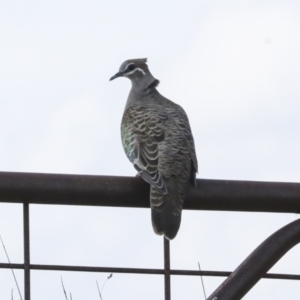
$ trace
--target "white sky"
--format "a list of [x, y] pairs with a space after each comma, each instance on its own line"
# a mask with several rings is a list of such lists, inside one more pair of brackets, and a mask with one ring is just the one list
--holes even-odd
[[[300, 86], [300, 1], [156, 1], [64, 1], [0, 0], [0, 171], [7, 171], [134, 176], [135, 171], [124, 155], [120, 139], [120, 123], [130, 84], [126, 79], [108, 81], [125, 59], [148, 57], [150, 70], [161, 82], [159, 90], [163, 95], [183, 106], [189, 116], [195, 140], [199, 166], [198, 178], [300, 182], [299, 138]], [[31, 263], [124, 267], [163, 268], [162, 239], [152, 232], [149, 209], [123, 209], [56, 206], [31, 206]], [[197, 261], [206, 270], [234, 270], [262, 241], [279, 228], [296, 219], [296, 215], [278, 214], [184, 211], [180, 232], [171, 244], [172, 268], [197, 269]], [[60, 281], [62, 275], [67, 292], [72, 292], [73, 299], [99, 299], [95, 281], [101, 286], [109, 274], [32, 271], [32, 300], [64, 299]], [[163, 277], [157, 276], [115, 274], [106, 284], [103, 294], [104, 300], [117, 299], [163, 299]], [[12, 262], [22, 263], [22, 205], [0, 204], [0, 232]], [[262, 280], [243, 298], [247, 300], [266, 299], [278, 300], [297, 297], [300, 292], [300, 284], [296, 281]], [[204, 299], [199, 278], [172, 276], [172, 299]], [[297, 245], [270, 271], [300, 274], [300, 249]], [[10, 299], [11, 288], [14, 288], [14, 299], [19, 299], [10, 270], [0, 270], [0, 299]], [[204, 278], [207, 296], [214, 291], [224, 278]], [[16, 271], [19, 283], [23, 287], [23, 271]], [[0, 248], [0, 262], [6, 262], [4, 251]]]

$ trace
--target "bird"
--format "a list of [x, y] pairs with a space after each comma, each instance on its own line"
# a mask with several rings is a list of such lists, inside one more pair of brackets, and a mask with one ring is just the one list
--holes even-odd
[[194, 140], [187, 115], [182, 107], [161, 95], [157, 89], [159, 82], [150, 72], [147, 63], [147, 59], [129, 59], [122, 63], [117, 73], [111, 77], [110, 81], [120, 77], [130, 78], [132, 85], [125, 107], [121, 123], [121, 137], [124, 150], [127, 157], [143, 180], [150, 184], [150, 195], [151, 217], [153, 229], [156, 234], [165, 236], [168, 240], [174, 239], [178, 232], [180, 226], [183, 203], [190, 188], [196, 188], [196, 175], [198, 167]]

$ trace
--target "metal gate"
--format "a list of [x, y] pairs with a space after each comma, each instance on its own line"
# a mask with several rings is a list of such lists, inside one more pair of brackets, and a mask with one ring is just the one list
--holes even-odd
[[[30, 246], [29, 209], [31, 204], [73, 205], [94, 206], [127, 207], [145, 208], [149, 207], [149, 185], [139, 178], [78, 175], [68, 175], [0, 172], [0, 202], [13, 203], [23, 203], [24, 255], [24, 264], [6, 263], [0, 263], [0, 268], [24, 270], [24, 300], [30, 300], [30, 270], [37, 270], [76, 271], [120, 273], [153, 274], [164, 276], [165, 282], [165, 300], [171, 300], [171, 275], [208, 276], [223, 276], [228, 277], [221, 285], [207, 300], [237, 300], [242, 298], [261, 278], [286, 279], [300, 280], [300, 275], [284, 274], [267, 274], [268, 270], [290, 249], [300, 241], [300, 220], [295, 221], [282, 228], [272, 235], [250, 254], [248, 258], [233, 272], [182, 270], [175, 270], [170, 268], [170, 245], [168, 240], [164, 239], [164, 269], [123, 268], [98, 267], [30, 264]], [[201, 210], [296, 213], [300, 213], [300, 183], [282, 183], [217, 180], [211, 180], [197, 179], [197, 189], [190, 192], [184, 205], [184, 209]]]

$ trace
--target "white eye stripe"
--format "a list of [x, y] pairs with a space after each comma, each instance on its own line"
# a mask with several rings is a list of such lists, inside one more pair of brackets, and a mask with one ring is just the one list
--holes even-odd
[[131, 71], [126, 73], [126, 75], [130, 75], [137, 71], [141, 72], [144, 76], [145, 75], [145, 71], [140, 68], [135, 68], [135, 69]]
[[129, 66], [133, 65], [134, 67], [134, 63], [130, 63], [126, 66], [125, 70], [126, 70], [130, 67]]

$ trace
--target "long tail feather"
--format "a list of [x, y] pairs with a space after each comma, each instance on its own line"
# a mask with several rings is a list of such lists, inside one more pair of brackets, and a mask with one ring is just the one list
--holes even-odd
[[152, 225], [154, 230], [156, 234], [160, 235], [164, 235], [168, 240], [174, 239], [179, 229], [181, 221], [181, 204], [180, 206], [181, 201], [175, 198], [173, 198], [169, 195], [163, 195], [159, 193], [156, 189], [152, 187], [151, 190], [151, 203]]
[[181, 221], [181, 213], [177, 215], [173, 214], [171, 209], [170, 208], [166, 208], [166, 205], [163, 205], [160, 209], [156, 208], [152, 208], [151, 213], [152, 211], [152, 222], [153, 228], [156, 234], [161, 235], [163, 234], [167, 239], [171, 240], [175, 238], [179, 229]]

